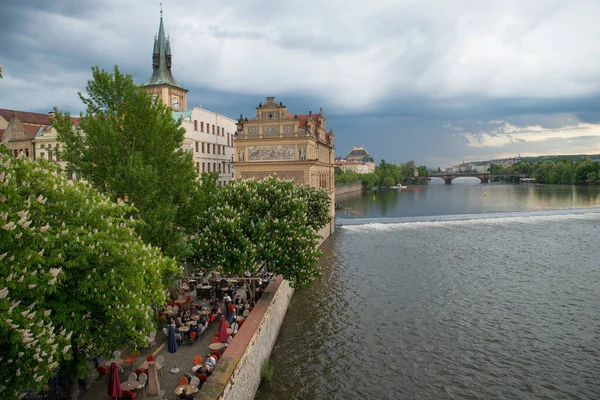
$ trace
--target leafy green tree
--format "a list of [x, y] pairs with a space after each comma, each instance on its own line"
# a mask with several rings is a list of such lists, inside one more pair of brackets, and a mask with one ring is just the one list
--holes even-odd
[[540, 162], [535, 165], [533, 169], [533, 176], [537, 182], [542, 183], [550, 183], [550, 175], [552, 171], [553, 167], [553, 163], [549, 161]]
[[489, 167], [489, 173], [492, 174], [500, 174], [505, 172], [505, 168], [501, 165], [491, 163]]
[[191, 251], [184, 240], [184, 232], [178, 228], [188, 216], [182, 213], [191, 200], [189, 195], [194, 189], [196, 175], [190, 153], [180, 150], [183, 140], [184, 130], [173, 120], [170, 109], [160, 101], [154, 101], [149, 93], [142, 87], [135, 85], [131, 76], [122, 74], [116, 65], [112, 74], [96, 67], [92, 68], [93, 77], [87, 84], [87, 96], [80, 93], [80, 98], [86, 107], [86, 112], [81, 116], [80, 129], [73, 129], [68, 112], [64, 114], [56, 109], [56, 128], [59, 140], [63, 143], [62, 158], [69, 163], [69, 168], [112, 199], [128, 199], [133, 202], [145, 224], [138, 228], [143, 239], [162, 249], [165, 254], [181, 259]]
[[586, 182], [590, 183], [594, 183], [598, 182], [598, 176], [596, 172], [590, 172], [587, 176], [586, 178]]
[[389, 175], [385, 177], [383, 181], [384, 186], [389, 187], [396, 185], [396, 181], [394, 180], [393, 176]]
[[4, 149], [0, 154], [0, 361], [4, 367], [0, 371], [0, 398], [16, 398], [18, 392], [27, 388], [39, 389], [53, 374], [57, 366], [74, 380], [88, 376], [88, 359], [102, 353], [106, 354], [120, 347], [125, 339], [140, 344], [147, 343], [146, 335], [155, 328], [151, 306], [164, 300], [161, 278], [167, 272], [180, 270], [173, 259], [163, 257], [156, 247], [146, 245], [134, 230], [140, 222], [132, 218], [133, 206], [122, 203], [115, 203], [86, 184], [68, 181], [51, 165], [43, 160], [35, 164], [25, 159], [12, 159]]
[[365, 174], [361, 174], [361, 176], [360, 177], [363, 183], [363, 186], [369, 188], [377, 185], [379, 178], [375, 173], [369, 173]]
[[529, 162], [525, 161], [518, 161], [513, 167], [513, 171], [517, 173], [526, 174], [531, 174], [533, 169], [533, 168]]
[[[294, 288], [309, 285], [321, 273], [316, 263], [321, 253], [316, 246], [320, 237], [317, 232], [327, 224], [331, 217], [329, 213], [329, 195], [322, 189], [305, 186], [294, 186], [292, 182], [271, 177], [262, 181], [246, 180], [233, 180], [228, 185], [217, 188], [207, 210], [195, 219], [197, 230], [190, 238], [194, 251], [194, 260], [210, 269], [214, 269], [229, 273], [243, 274], [246, 270], [255, 271], [258, 265], [266, 265], [268, 270], [284, 277]], [[202, 185], [214, 185], [203, 176]]]

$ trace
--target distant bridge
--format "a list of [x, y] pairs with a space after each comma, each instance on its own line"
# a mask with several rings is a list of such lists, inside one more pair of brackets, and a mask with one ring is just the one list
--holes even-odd
[[497, 174], [483, 173], [446, 173], [442, 172], [440, 173], [430, 173], [428, 178], [440, 178], [444, 180], [446, 184], [451, 184], [455, 178], [466, 177], [472, 177], [480, 179], [481, 183], [488, 183], [490, 178], [510, 176], [514, 176], [522, 178], [530, 178], [531, 176], [527, 174], [515, 173], [501, 173]]

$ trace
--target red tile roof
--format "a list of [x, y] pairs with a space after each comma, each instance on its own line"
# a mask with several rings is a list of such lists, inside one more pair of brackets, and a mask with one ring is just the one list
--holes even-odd
[[[299, 124], [299, 128], [302, 129], [306, 129], [309, 114], [302, 114], [303, 115], [298, 115]], [[318, 114], [310, 114], [312, 116], [312, 120], [315, 125], [318, 121]]]
[[[46, 126], [51, 125], [52, 121], [50, 119], [48, 114], [41, 113], [37, 113], [14, 110], [6, 109], [0, 109], [0, 114], [5, 120], [10, 121], [15, 113], [24, 124], [42, 125]], [[75, 126], [79, 126], [80, 118], [71, 117], [71, 121]]]

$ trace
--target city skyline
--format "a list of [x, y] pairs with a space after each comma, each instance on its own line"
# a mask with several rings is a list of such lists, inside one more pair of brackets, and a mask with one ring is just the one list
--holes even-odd
[[[581, 0], [576, 8], [559, 2], [532, 1], [525, 5], [516, 2], [430, 1], [425, 6], [415, 1], [374, 3], [365, 9], [359, 2], [355, 8], [339, 1], [272, 4], [266, 2], [214, 4], [187, 1], [163, 3], [165, 31], [171, 38], [174, 77], [188, 90], [188, 109], [198, 105], [231, 117], [252, 116], [260, 100], [273, 95], [294, 113], [303, 114], [323, 107], [336, 136], [337, 155], [345, 155], [354, 145], [367, 148], [376, 161], [405, 162], [409, 160], [432, 167], [453, 165], [461, 162], [516, 156], [600, 153], [600, 73], [595, 67], [600, 61], [593, 38], [600, 30], [593, 19], [600, 14], [600, 4]], [[77, 94], [91, 77], [91, 65], [111, 70], [115, 64], [142, 85], [150, 76], [153, 39], [158, 30], [160, 2], [59, 0], [50, 4], [40, 1], [4, 5], [0, 23], [0, 40], [4, 78], [0, 82], [0, 108], [47, 113], [55, 105], [76, 115], [83, 109]]]

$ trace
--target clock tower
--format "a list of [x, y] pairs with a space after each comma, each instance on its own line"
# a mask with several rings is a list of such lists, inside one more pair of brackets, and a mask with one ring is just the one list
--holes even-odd
[[172, 107], [173, 111], [185, 111], [187, 106], [186, 101], [186, 95], [188, 90], [182, 87], [173, 77], [171, 72], [172, 60], [170, 41], [165, 35], [163, 24], [162, 9], [161, 12], [158, 36], [154, 40], [154, 47], [152, 60], [153, 72], [152, 76], [147, 82], [143, 84], [149, 92], [155, 96], [160, 98], [163, 102]]

